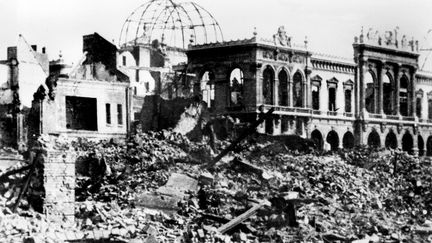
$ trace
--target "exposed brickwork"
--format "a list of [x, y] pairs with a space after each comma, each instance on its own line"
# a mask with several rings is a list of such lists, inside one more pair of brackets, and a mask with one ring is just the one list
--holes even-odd
[[73, 152], [66, 150], [61, 151], [55, 150], [57, 151], [47, 151], [47, 152], [44, 158], [44, 172], [43, 176], [44, 180], [45, 196], [43, 210], [47, 215], [50, 220], [63, 222], [69, 224], [73, 224], [74, 222], [75, 180], [75, 166], [76, 156]]
[[30, 198], [32, 205], [36, 210], [41, 211], [48, 216], [46, 217], [53, 222], [60, 223], [65, 226], [70, 226], [74, 224], [75, 180], [75, 168], [76, 154], [70, 150], [60, 150], [49, 149], [37, 151], [36, 160], [35, 159], [36, 167], [34, 178], [30, 185]]

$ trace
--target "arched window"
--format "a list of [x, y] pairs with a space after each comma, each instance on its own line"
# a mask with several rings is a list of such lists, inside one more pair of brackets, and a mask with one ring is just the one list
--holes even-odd
[[403, 75], [400, 80], [400, 90], [399, 94], [400, 104], [400, 114], [403, 116], [408, 116], [408, 90], [409, 82], [407, 77], [405, 76], [407, 75]]
[[274, 73], [271, 67], [268, 67], [264, 70], [263, 75], [263, 92], [264, 104], [273, 105], [274, 103], [274, 78]]
[[244, 86], [243, 88], [244, 80], [243, 71], [239, 68], [233, 69], [230, 75], [230, 100], [231, 106], [242, 106], [243, 104], [243, 92]]
[[296, 107], [303, 107], [303, 80], [302, 76], [300, 72], [296, 72], [293, 77], [293, 106]]
[[282, 106], [288, 106], [288, 75], [286, 71], [285, 70], [281, 70], [278, 75], [279, 83], [279, 90], [278, 88], [279, 95], [278, 100], [279, 98], [279, 105]]
[[390, 115], [394, 114], [393, 107], [392, 109], [393, 104], [392, 99], [392, 92], [393, 94], [391, 82], [390, 77], [388, 72], [386, 75], [383, 75], [383, 81], [382, 79], [383, 85], [383, 110], [385, 114]]
[[200, 85], [200, 89], [202, 96], [203, 101], [206, 102], [208, 107], [210, 108], [214, 107], [215, 92], [214, 89], [214, 77], [215, 79], [213, 72], [207, 71], [202, 75]]
[[365, 107], [368, 113], [375, 113], [375, 101], [374, 80], [375, 80], [371, 72], [367, 72], [365, 75], [364, 81], [365, 87]]

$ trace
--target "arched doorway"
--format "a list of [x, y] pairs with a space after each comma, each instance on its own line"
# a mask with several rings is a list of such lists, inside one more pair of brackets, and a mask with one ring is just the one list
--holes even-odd
[[352, 149], [354, 146], [354, 138], [353, 134], [349, 131], [345, 133], [343, 137], [343, 147], [347, 149]]
[[421, 135], [418, 135], [418, 146], [419, 156], [424, 156], [424, 141]]
[[392, 131], [394, 130], [390, 130], [386, 137], [385, 142], [385, 147], [387, 148], [396, 149], [398, 146], [397, 138], [394, 132]]
[[426, 147], [426, 155], [428, 156], [432, 156], [432, 136], [429, 136], [427, 140]]
[[332, 152], [333, 151], [337, 151], [339, 146], [339, 138], [338, 134], [334, 131], [330, 131], [327, 136], [326, 141], [330, 144]]
[[314, 142], [316, 145], [318, 150], [322, 150], [323, 142], [323, 138], [321, 132], [318, 130], [314, 130], [311, 134], [311, 138]]
[[264, 104], [273, 105], [274, 105], [274, 77], [275, 77], [273, 69], [269, 66], [267, 66], [263, 73], [263, 92]]
[[278, 75], [279, 85], [278, 93], [278, 97], [279, 101], [278, 101], [280, 106], [288, 106], [288, 75], [286, 71], [285, 70], [281, 70]]
[[377, 130], [374, 130], [369, 134], [368, 139], [368, 146], [378, 148], [381, 146], [380, 136], [379, 136], [378, 132], [375, 131]]
[[413, 139], [410, 133], [407, 131], [402, 138], [402, 150], [408, 152], [409, 154], [413, 154]]

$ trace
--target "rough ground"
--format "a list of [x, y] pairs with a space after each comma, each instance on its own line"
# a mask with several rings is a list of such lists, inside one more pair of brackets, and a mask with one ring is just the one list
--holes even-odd
[[[337, 154], [322, 155], [317, 153], [305, 154], [289, 151], [280, 143], [243, 144], [209, 171], [201, 169], [201, 163], [210, 159], [212, 155], [206, 144], [192, 143], [182, 136], [165, 131], [138, 135], [124, 145], [110, 142], [91, 142], [84, 140], [70, 143], [82, 157], [77, 170], [91, 174], [78, 176], [75, 235], [81, 232], [92, 232], [91, 238], [105, 238], [129, 242], [216, 242], [430, 242], [432, 238], [432, 170], [430, 164], [423, 164], [412, 156], [397, 152], [393, 153], [362, 148]], [[24, 237], [31, 237], [42, 242], [59, 242], [59, 234], [66, 231], [62, 226], [49, 224], [43, 216], [26, 208], [25, 201], [16, 215], [7, 207], [16, 192], [10, 189], [10, 184], [3, 183], [1, 188], [3, 196], [0, 201], [0, 238], [8, 242], [21, 242]], [[264, 205], [241, 224], [224, 234], [219, 232], [218, 228], [259, 203]], [[180, 175], [199, 181], [199, 188], [186, 184], [173, 191], [169, 190], [173, 185], [163, 187], [172, 177]], [[290, 221], [287, 206], [290, 196], [294, 194], [297, 222]], [[102, 157], [108, 167], [108, 172], [103, 175], [88, 161], [95, 161], [101, 161]], [[220, 149], [226, 146], [227, 142], [218, 144]], [[397, 154], [396, 168], [393, 162]]]

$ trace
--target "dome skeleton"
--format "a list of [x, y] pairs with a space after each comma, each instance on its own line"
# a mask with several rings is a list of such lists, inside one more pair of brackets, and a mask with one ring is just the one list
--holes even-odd
[[[223, 35], [220, 26], [213, 16], [206, 10], [196, 3], [190, 2], [175, 3], [173, 0], [152, 0], [141, 5], [130, 14], [123, 25], [118, 43], [121, 47], [140, 44], [151, 44], [151, 41], [158, 39], [169, 46], [182, 48], [186, 48], [189, 43], [206, 44], [206, 43], [223, 41]], [[181, 35], [181, 41], [177, 40], [177, 35]], [[166, 39], [168, 43], [165, 43]]]

